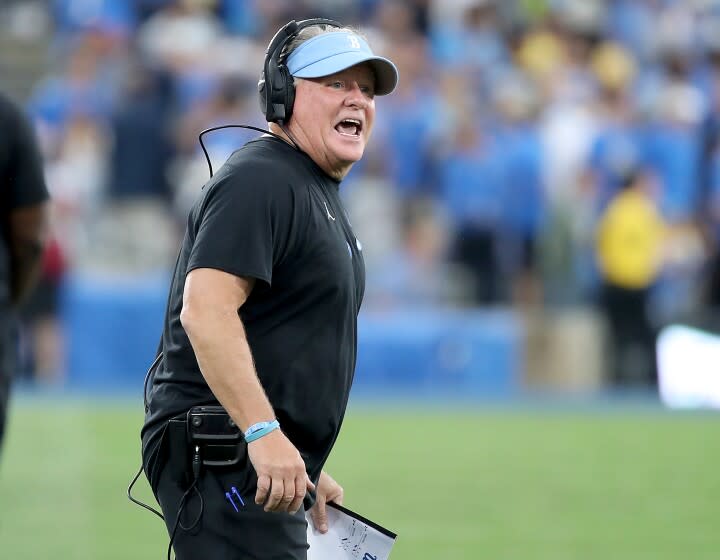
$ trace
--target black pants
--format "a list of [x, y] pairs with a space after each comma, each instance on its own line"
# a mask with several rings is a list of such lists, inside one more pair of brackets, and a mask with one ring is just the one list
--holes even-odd
[[[189, 530], [177, 527], [173, 544], [177, 560], [307, 560], [307, 526], [303, 509], [294, 514], [265, 512], [262, 507], [254, 502], [257, 482], [256, 473], [246, 456], [238, 465], [231, 467], [202, 467], [197, 489], [190, 492], [180, 515], [180, 523]], [[183, 495], [192, 483], [191, 454], [186, 438], [185, 421], [173, 421], [169, 423], [162, 438], [157, 456], [145, 469], [164, 515], [169, 535], [173, 531]], [[232, 501], [227, 497], [225, 493], [230, 493]], [[235, 486], [237, 495], [231, 490]]]
[[605, 283], [602, 290], [602, 305], [608, 321], [612, 350], [610, 380], [614, 386], [654, 387], [657, 383], [657, 370], [655, 352], [656, 333], [648, 315], [647, 307], [649, 296], [649, 289], [627, 289]]
[[500, 287], [500, 267], [496, 247], [497, 242], [495, 233], [491, 230], [468, 227], [463, 227], [455, 240], [453, 249], [454, 259], [468, 271], [471, 275], [474, 288], [472, 296], [475, 304], [494, 304], [502, 300], [503, 296]]

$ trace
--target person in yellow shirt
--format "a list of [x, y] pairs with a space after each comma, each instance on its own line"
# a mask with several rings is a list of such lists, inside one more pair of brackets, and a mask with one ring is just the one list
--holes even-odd
[[649, 292], [660, 275], [662, 267], [662, 252], [665, 234], [665, 224], [656, 203], [651, 195], [647, 175], [638, 170], [632, 170], [624, 174], [620, 191], [612, 198], [598, 222], [596, 240], [597, 262], [603, 282], [600, 303], [607, 319], [612, 349], [610, 380], [615, 386], [655, 386], [657, 377], [654, 351], [655, 331], [648, 313]]

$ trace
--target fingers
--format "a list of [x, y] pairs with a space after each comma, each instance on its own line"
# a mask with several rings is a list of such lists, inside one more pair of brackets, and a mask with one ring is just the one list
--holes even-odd
[[327, 517], [326, 502], [325, 497], [318, 495], [317, 499], [313, 508], [312, 507], [311, 515], [315, 528], [322, 533], [326, 533], [328, 529]]
[[294, 484], [295, 495], [293, 501], [289, 504], [288, 509], [288, 513], [295, 513], [300, 507], [303, 501], [305, 495], [306, 485], [306, 479], [307, 475], [303, 472], [304, 476], [300, 476], [295, 479]]
[[287, 479], [275, 478], [271, 479], [269, 491], [263, 487], [263, 494], [266, 497], [261, 500], [261, 486], [260, 479], [258, 479], [258, 491], [256, 495], [256, 504], [264, 504], [264, 510], [268, 512], [283, 512], [296, 513], [302, 504], [306, 491], [308, 479], [307, 474], [304, 473], [295, 479]]
[[258, 478], [257, 488], [255, 500], [256, 504], [262, 504], [266, 501], [271, 485], [271, 478], [267, 475], [260, 475]]
[[[272, 479], [270, 494], [264, 508], [266, 512], [277, 511], [281, 511], [280, 507], [283, 503], [284, 491], [284, 483], [282, 479], [277, 477]], [[288, 503], [285, 501], [283, 510], [287, 508]]]

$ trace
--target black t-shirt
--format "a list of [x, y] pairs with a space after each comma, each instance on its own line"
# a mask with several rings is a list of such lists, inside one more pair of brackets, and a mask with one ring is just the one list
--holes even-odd
[[10, 352], [5, 349], [10, 347], [8, 340], [10, 325], [10, 281], [9, 226], [10, 214], [14, 210], [39, 204], [48, 199], [48, 193], [45, 183], [41, 156], [30, 122], [18, 107], [6, 97], [0, 94], [0, 375], [9, 369]]
[[153, 378], [143, 435], [144, 457], [153, 456], [164, 422], [196, 405], [217, 403], [200, 372], [191, 344], [179, 320], [186, 273], [197, 268], [212, 268], [257, 280], [253, 291], [239, 311], [260, 379], [285, 434], [301, 452], [311, 478], [316, 480], [338, 434], [346, 407], [356, 362], [356, 321], [364, 291], [364, 265], [360, 242], [356, 239], [339, 196], [338, 183], [325, 174], [309, 157], [274, 137], [262, 137], [237, 150], [204, 188], [189, 215], [187, 228], [172, 280], [162, 340], [163, 359]]

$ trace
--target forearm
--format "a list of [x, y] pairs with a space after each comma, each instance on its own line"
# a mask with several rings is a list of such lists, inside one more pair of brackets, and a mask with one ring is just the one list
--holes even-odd
[[210, 309], [190, 315], [183, 315], [183, 323], [192, 345], [202, 374], [216, 398], [243, 431], [256, 422], [270, 420], [276, 416], [257, 376], [244, 328], [236, 310], [228, 309], [224, 311]]
[[32, 289], [39, 274], [44, 246], [47, 234], [47, 209], [45, 204], [40, 206], [14, 211], [10, 217], [10, 229], [9, 233], [10, 247], [10, 285], [12, 302], [16, 304]]

